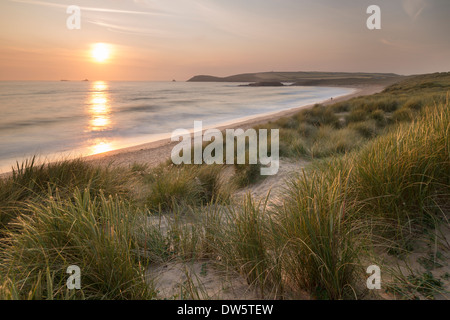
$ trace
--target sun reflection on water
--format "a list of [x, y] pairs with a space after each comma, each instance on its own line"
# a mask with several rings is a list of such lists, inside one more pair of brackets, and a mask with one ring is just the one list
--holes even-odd
[[102, 141], [93, 145], [90, 149], [92, 154], [97, 154], [106, 152], [114, 150], [111, 144], [104, 141]]
[[[88, 109], [89, 121], [87, 130], [91, 132], [97, 132], [99, 133], [103, 131], [110, 130], [112, 125], [110, 99], [108, 95], [108, 83], [101, 81], [92, 82], [91, 92], [88, 101]], [[110, 142], [106, 137], [101, 139], [95, 139], [94, 144], [89, 147], [92, 154], [96, 154], [110, 151], [113, 149]]]
[[109, 98], [106, 91], [108, 88], [107, 83], [100, 81], [93, 83], [92, 92], [90, 96], [89, 107], [90, 120], [90, 124], [89, 131], [103, 131], [108, 129], [111, 123], [110, 118], [110, 111]]

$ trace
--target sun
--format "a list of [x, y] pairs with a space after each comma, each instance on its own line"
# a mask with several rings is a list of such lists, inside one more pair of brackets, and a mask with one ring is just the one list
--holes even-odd
[[109, 45], [104, 43], [95, 43], [97, 44], [93, 44], [92, 48], [91, 53], [92, 58], [97, 62], [102, 63], [106, 62], [110, 57], [111, 51], [111, 49]]

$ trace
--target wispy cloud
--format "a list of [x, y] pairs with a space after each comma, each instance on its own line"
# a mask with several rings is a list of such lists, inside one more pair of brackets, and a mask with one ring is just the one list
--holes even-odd
[[381, 38], [380, 41], [382, 44], [393, 47], [402, 47], [396, 42], [394, 42], [385, 38]]
[[420, 15], [427, 5], [427, 3], [423, 0], [403, 0], [403, 7], [405, 11], [412, 20], [416, 20]]
[[387, 38], [381, 38], [379, 41], [383, 44], [390, 47], [403, 50], [413, 50], [414, 48], [414, 46], [407, 42], [403, 40], [404, 41], [394, 41]]
[[[142, 15], [161, 16], [165, 16], [169, 14], [163, 12], [154, 10], [150, 11], [136, 11], [130, 10], [114, 9], [95, 7], [90, 7], [80, 6], [80, 9], [84, 11], [97, 12], [111, 13], [126, 14]], [[29, 4], [56, 8], [67, 9], [68, 5], [66, 5], [50, 2], [41, 1], [25, 0], [10, 0], [8, 1], [19, 3]]]
[[153, 29], [139, 28], [121, 25], [106, 22], [98, 20], [88, 20], [89, 23], [102, 27], [106, 28], [110, 31], [115, 32], [129, 34], [143, 35], [148, 36], [159, 37], [163, 37], [167, 38], [168, 34], [162, 32], [158, 32]]

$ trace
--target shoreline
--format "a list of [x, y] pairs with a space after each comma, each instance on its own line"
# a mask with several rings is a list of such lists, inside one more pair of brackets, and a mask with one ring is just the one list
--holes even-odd
[[[172, 142], [170, 137], [128, 147], [121, 148], [98, 154], [80, 157], [81, 159], [94, 165], [118, 167], [122, 167], [129, 166], [135, 163], [144, 163], [150, 167], [154, 167], [170, 159], [172, 148], [180, 142]], [[257, 125], [264, 124], [285, 117], [291, 116], [304, 109], [310, 108], [317, 104], [328, 105], [348, 100], [355, 97], [370, 95], [380, 92], [388, 86], [388, 84], [381, 85], [379, 84], [375, 85], [361, 84], [363, 85], [345, 86], [345, 88], [354, 89], [354, 92], [334, 98], [333, 100], [319, 101], [315, 103], [291, 108], [279, 111], [247, 117], [236, 120], [223, 123], [213, 127], [221, 131], [228, 129], [241, 129], [245, 130]], [[5, 178], [11, 175], [12, 171], [0, 172], [0, 178]], [[204, 127], [203, 131], [207, 130], [210, 127]], [[326, 86], [329, 87], [344, 87], [342, 86]]]
[[[170, 158], [171, 151], [178, 142], [172, 142], [170, 138], [163, 139], [138, 145], [114, 150], [103, 153], [82, 157], [82, 159], [96, 165], [128, 166], [134, 163], [145, 163], [150, 167], [154, 167]], [[217, 126], [216, 129], [220, 130], [241, 128], [245, 130], [254, 126], [277, 120], [283, 117], [291, 116], [303, 109], [310, 108], [317, 103], [324, 105], [332, 104], [344, 101], [356, 97], [374, 94], [382, 91], [388, 85], [362, 85], [358, 86], [345, 87], [347, 88], [357, 90], [349, 94], [341, 96], [335, 99], [315, 103], [274, 112], [270, 114], [257, 115], [247, 119], [235, 121]], [[209, 128], [203, 128], [204, 131]]]

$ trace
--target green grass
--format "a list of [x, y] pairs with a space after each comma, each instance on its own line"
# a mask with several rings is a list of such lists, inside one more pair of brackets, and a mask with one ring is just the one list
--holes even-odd
[[[63, 200], [58, 195], [39, 204], [29, 204], [27, 209], [31, 214], [22, 216], [15, 221], [16, 230], [7, 233], [1, 247], [2, 248], [0, 269], [3, 276], [7, 278], [2, 298], [39, 299], [63, 299], [67, 297], [89, 299], [149, 299], [156, 295], [149, 284], [145, 281], [143, 265], [138, 254], [139, 250], [134, 232], [136, 212], [125, 202], [117, 197], [106, 197], [102, 195], [93, 198], [87, 189], [83, 192], [75, 190], [71, 200]], [[71, 265], [77, 265], [81, 268], [82, 289], [71, 293], [66, 286], [66, 268]]]
[[440, 208], [446, 205], [450, 195], [450, 110], [448, 104], [424, 109], [423, 115], [412, 123], [400, 125], [397, 129], [368, 143], [360, 151], [349, 154], [343, 158], [336, 158], [318, 163], [306, 176], [301, 175], [290, 184], [290, 192], [285, 205], [278, 213], [280, 228], [284, 233], [288, 272], [293, 277], [292, 281], [299, 287], [324, 293], [327, 298], [340, 298], [350, 295], [346, 290], [356, 287], [357, 257], [361, 256], [364, 247], [361, 235], [379, 245], [394, 247], [404, 241], [405, 231], [412, 236], [417, 232], [426, 228], [430, 213], [439, 214]]
[[348, 184], [348, 177], [339, 174], [333, 178], [321, 173], [314, 173], [307, 177], [304, 175], [292, 181], [289, 187], [289, 195], [286, 204], [276, 212], [276, 240], [279, 247], [283, 248], [281, 257], [282, 265], [285, 271], [287, 284], [294, 290], [308, 290], [320, 298], [339, 299], [352, 297], [357, 271], [358, 256], [361, 250], [357, 245], [357, 224], [353, 223], [351, 215], [355, 213], [352, 204], [347, 202]]
[[379, 138], [366, 146], [353, 161], [354, 173], [352, 181], [355, 191], [355, 197], [364, 201], [367, 212], [401, 220], [409, 219], [418, 219], [424, 216], [424, 209], [431, 205], [434, 199], [438, 202], [441, 195], [448, 196], [450, 181], [450, 159], [449, 155], [450, 143], [450, 118], [448, 103], [426, 109], [423, 116], [410, 124], [402, 125], [389, 134]]
[[281, 273], [275, 252], [276, 248], [271, 240], [271, 224], [266, 213], [266, 208], [267, 202], [257, 202], [247, 195], [243, 201], [242, 206], [237, 208], [229, 206], [225, 210], [221, 212], [220, 221], [216, 220], [212, 220], [215, 224], [210, 221], [207, 238], [212, 240], [210, 245], [215, 256], [218, 256], [225, 265], [232, 266], [246, 278], [248, 284], [259, 289], [262, 297], [266, 295], [270, 297], [276, 297], [281, 291]]
[[93, 166], [79, 159], [71, 160], [65, 160], [53, 163], [41, 164], [36, 164], [36, 157], [12, 167], [12, 174], [8, 177], [0, 180], [0, 231], [8, 227], [9, 222], [22, 213], [26, 203], [31, 202], [39, 201], [42, 197], [47, 198], [49, 193], [54, 196], [57, 191], [60, 197], [71, 197], [73, 188], [77, 187], [81, 189], [87, 188], [93, 196], [97, 195], [101, 192], [107, 195], [118, 194], [126, 195], [127, 190], [125, 186], [127, 175], [122, 174], [121, 170], [116, 170], [106, 167]]
[[420, 275], [413, 274], [413, 273], [406, 276], [402, 274], [400, 275], [397, 273], [393, 282], [388, 285], [387, 291], [400, 299], [404, 299], [417, 300], [421, 299], [434, 300], [435, 294], [446, 293], [441, 280], [435, 278], [431, 272], [426, 272]]
[[255, 183], [263, 178], [260, 174], [261, 166], [260, 162], [259, 164], [235, 164], [234, 167], [235, 171], [234, 173], [233, 180], [237, 186], [241, 188]]
[[189, 166], [189, 165], [182, 166], [164, 165], [153, 170], [144, 176], [144, 180], [149, 186], [149, 194], [146, 200], [146, 204], [153, 210], [169, 211], [174, 209], [174, 206], [197, 206], [217, 200], [221, 200], [226, 201], [229, 197], [230, 186], [227, 186], [221, 177], [223, 166], [219, 165], [206, 165], [202, 166], [198, 165]]

